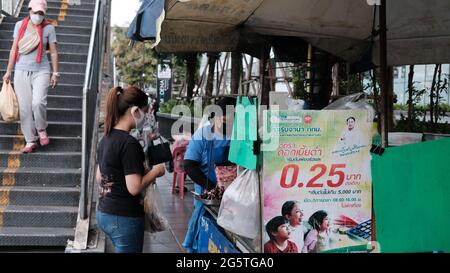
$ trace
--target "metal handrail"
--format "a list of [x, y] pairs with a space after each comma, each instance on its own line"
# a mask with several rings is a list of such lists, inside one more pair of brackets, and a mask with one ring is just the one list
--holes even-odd
[[89, 214], [88, 212], [89, 182], [93, 181], [95, 170], [93, 162], [95, 158], [95, 148], [97, 143], [98, 121], [98, 91], [100, 90], [102, 67], [103, 54], [105, 45], [105, 26], [107, 22], [105, 24], [105, 8], [107, 4], [107, 0], [96, 0], [93, 22], [92, 26], [90, 43], [84, 82], [83, 87], [82, 126], [82, 155], [81, 178], [81, 190], [80, 199], [79, 218], [83, 220], [87, 219]]
[[[17, 17], [22, 6], [24, 0], [0, 0], [0, 16], [5, 15]], [[1, 24], [1, 20], [0, 22]]]
[[76, 252], [85, 250], [88, 248], [91, 207], [93, 203], [93, 192], [95, 176], [95, 162], [96, 148], [98, 136], [100, 99], [102, 97], [97, 95], [101, 89], [103, 66], [103, 57], [105, 52], [105, 48], [108, 41], [108, 30], [111, 0], [96, 0], [93, 20], [84, 82], [83, 86], [82, 127], [82, 155], [81, 178], [81, 191], [79, 203], [78, 217], [75, 232], [74, 241], [69, 241], [65, 252]]

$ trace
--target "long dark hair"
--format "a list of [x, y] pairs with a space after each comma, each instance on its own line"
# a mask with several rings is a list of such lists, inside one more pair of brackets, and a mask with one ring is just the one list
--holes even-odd
[[286, 215], [288, 215], [290, 216], [294, 207], [297, 203], [296, 201], [287, 201], [282, 205], [282, 209], [281, 212], [283, 217], [287, 218]]
[[312, 228], [317, 230], [319, 231], [322, 224], [324, 220], [328, 215], [328, 213], [327, 212], [323, 210], [318, 210], [320, 211], [316, 211], [313, 215], [311, 215], [308, 221]]
[[107, 95], [107, 99], [105, 115], [105, 135], [107, 136], [120, 119], [126, 112], [131, 106], [143, 107], [148, 104], [148, 98], [145, 92], [135, 86], [131, 86], [125, 89], [124, 89], [119, 86], [111, 89]]

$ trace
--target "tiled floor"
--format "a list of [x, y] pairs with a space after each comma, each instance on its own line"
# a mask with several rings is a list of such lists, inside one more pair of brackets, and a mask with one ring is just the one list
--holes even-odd
[[[178, 193], [176, 195], [171, 193], [172, 181], [173, 173], [166, 172], [165, 176], [157, 179], [158, 190], [159, 190], [161, 197], [160, 209], [168, 221], [169, 225], [168, 229], [162, 232], [154, 233], [145, 232], [143, 253], [181, 253], [185, 252], [184, 248], [181, 246], [186, 232], [188, 223], [193, 211], [193, 198], [190, 192], [193, 188], [192, 181], [187, 180], [185, 186], [189, 189], [185, 193], [183, 201], [180, 199]], [[114, 252], [113, 248], [110, 242], [107, 242], [106, 252]]]

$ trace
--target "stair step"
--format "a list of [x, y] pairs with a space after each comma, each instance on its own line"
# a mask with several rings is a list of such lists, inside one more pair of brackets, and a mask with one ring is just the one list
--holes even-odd
[[[84, 77], [85, 79], [84, 73], [63, 72], [62, 72], [60, 73], [60, 77], [59, 79], [60, 83], [73, 84], [83, 84], [84, 82]], [[6, 67], [4, 68], [0, 68], [0, 75], [4, 75], [6, 72]]]
[[86, 18], [90, 20], [86, 21], [76, 21], [76, 16], [72, 16], [71, 18], [67, 18], [63, 21], [58, 21], [58, 26], [79, 26], [92, 28], [92, 18]]
[[[69, 10], [70, 9], [74, 8], [81, 9], [92, 9], [92, 11], [95, 7], [95, 2], [89, 3], [84, 2], [86, 1], [81, 0], [80, 3], [81, 1], [80, 5], [70, 4], [67, 5]], [[47, 2], [48, 8], [60, 8], [61, 6], [61, 1], [54, 2], [48, 1]]]
[[[59, 72], [64, 73], [62, 72], [82, 73], [84, 73], [86, 68], [86, 64], [83, 62], [59, 62], [58, 68]], [[2, 68], [7, 66], [8, 60], [9, 59], [0, 59], [0, 67]]]
[[64, 246], [67, 244], [67, 240], [73, 240], [75, 231], [74, 228], [57, 228], [53, 227], [51, 228], [43, 227], [45, 228], [37, 227], [0, 227], [0, 246]]
[[79, 186], [81, 182], [81, 169], [55, 168], [23, 168], [13, 169], [0, 168], [0, 181], [4, 181], [2, 185], [9, 185], [13, 183], [16, 186], [31, 186], [54, 187], [72, 187]]
[[[58, 57], [59, 61], [64, 62], [71, 62], [86, 63], [88, 54], [82, 53], [63, 52], [59, 51], [61, 52], [58, 52]], [[0, 59], [5, 59], [9, 58], [10, 49], [0, 49]], [[4, 70], [7, 68], [0, 67]], [[50, 56], [47, 56], [49, 60], [50, 60]]]
[[[90, 35], [91, 33], [91, 26], [67, 25], [62, 24], [64, 25], [59, 25], [55, 27], [57, 36], [57, 39], [60, 34], [75, 34]], [[2, 26], [2, 33], [1, 38], [11, 38], [12, 40], [14, 28], [14, 24], [9, 23]]]
[[[94, 9], [88, 9], [80, 8], [76, 6], [68, 6], [70, 7], [66, 10], [66, 14], [71, 15], [76, 15], [93, 16], [94, 12]], [[59, 7], [49, 6], [47, 10], [48, 14], [59, 14], [60, 12], [60, 5]], [[20, 12], [20, 13], [19, 17], [22, 18], [28, 15], [29, 14], [28, 7], [29, 6], [24, 6]]]
[[[65, 43], [84, 43], [88, 44], [90, 41], [90, 33], [88, 34], [70, 34], [58, 33], [57, 31], [57, 39], [58, 43], [64, 42]], [[13, 33], [12, 29], [8, 31], [3, 29], [0, 33], [0, 39], [10, 40], [12, 46]]]
[[[89, 49], [89, 44], [87, 43], [70, 43], [58, 42], [58, 50], [62, 51], [63, 52], [83, 53], [87, 54]], [[11, 49], [12, 44], [12, 40], [10, 39], [0, 39], [0, 49], [4, 49], [8, 50]]]
[[[44, 151], [75, 152], [81, 152], [81, 138], [73, 137], [50, 137], [50, 144], [43, 147], [38, 147], [36, 151]], [[12, 150], [15, 142], [20, 144], [25, 142], [23, 135], [18, 135], [14, 136], [10, 135], [0, 135], [0, 150]]]
[[24, 154], [20, 151], [0, 150], [0, 166], [8, 166], [8, 160], [13, 160], [15, 164], [20, 164], [21, 167], [52, 168], [81, 168], [81, 152], [41, 152], [37, 149], [36, 152], [28, 154]]
[[[50, 20], [54, 20], [58, 21], [58, 25], [65, 24], [72, 25], [77, 25], [80, 23], [84, 25], [84, 23], [89, 23], [91, 24], [86, 26], [92, 26], [93, 19], [93, 15], [78, 15], [66, 14], [66, 15], [63, 20], [59, 20], [59, 12], [55, 13], [53, 12], [49, 13], [49, 11], [46, 15], [46, 17]], [[18, 22], [24, 18], [24, 16], [14, 17], [7, 16], [9, 17], [5, 17], [3, 22], [12, 23]]]
[[[65, 17], [65, 20], [63, 21], [58, 20], [58, 16], [52, 17], [46, 17], [49, 19], [55, 21], [57, 21], [56, 30], [57, 35], [59, 34], [57, 30], [61, 27], [77, 27], [92, 28], [92, 24], [93, 18], [89, 16], [90, 17], [82, 17], [79, 21], [77, 16]], [[2, 22], [3, 27], [2, 28], [3, 30], [8, 31], [13, 31], [17, 22], [19, 22], [22, 18], [19, 19], [11, 17], [8, 17], [9, 19]]]
[[3, 222], [3, 226], [14, 227], [74, 227], [76, 223], [78, 211], [78, 206], [74, 207], [52, 206], [18, 206], [11, 205], [7, 206], [0, 206], [0, 211], [2, 211]]
[[[33, 154], [21, 154], [20, 147], [24, 145], [24, 139], [20, 132], [20, 122], [8, 123], [0, 121], [0, 246], [66, 246], [68, 238], [73, 240], [78, 211], [81, 177], [81, 166], [82, 94], [94, 12], [95, 0], [81, 0], [82, 5], [68, 5], [64, 21], [57, 21], [56, 29], [58, 44], [60, 81], [55, 89], [50, 88], [47, 99], [47, 118], [49, 122], [48, 132], [50, 137], [50, 145], [38, 147]], [[6, 18], [0, 26], [0, 75], [4, 74], [12, 42], [13, 30], [16, 22], [28, 14], [28, 4], [29, 0], [25, 0], [19, 18]], [[59, 19], [62, 1], [48, 0], [48, 8], [47, 19]], [[15, 151], [11, 151], [14, 146]]]
[[58, 52], [58, 59], [62, 62], [72, 62], [85, 63], [87, 62], [88, 52], [86, 54], [82, 53], [63, 52]]
[[[85, 0], [81, 0], [79, 5], [72, 4], [68, 4], [68, 9], [76, 8], [87, 9], [92, 9], [92, 11], [95, 7], [95, 2], [88, 2]], [[47, 1], [47, 3], [48, 7], [57, 8], [61, 7], [61, 1], [54, 1], [56, 2], [51, 1]]]
[[55, 89], [50, 88], [48, 94], [51, 95], [63, 95], [78, 96], [82, 96], [83, 92], [83, 83], [79, 84], [69, 84], [63, 82], [59, 83]]
[[82, 107], [82, 96], [72, 96], [52, 95], [48, 95], [47, 100], [47, 107], [52, 108], [64, 108], [77, 109], [81, 109]]
[[83, 73], [64, 72], [63, 71], [62, 73], [61, 71], [59, 80], [61, 83], [74, 84], [83, 84], [85, 79], [85, 74]]
[[62, 52], [68, 52], [84, 54], [88, 54], [89, 50], [89, 43], [73, 43], [58, 42], [58, 50], [60, 50]]
[[[72, 96], [70, 95], [77, 96], [82, 96], [83, 84], [72, 84], [62, 83], [58, 83], [57, 87], [53, 89], [54, 88], [49, 88], [48, 94], [51, 95], [67, 95]], [[0, 76], [0, 86], [3, 82]]]
[[56, 94], [51, 93], [53, 94], [47, 96], [47, 107], [50, 108], [66, 108], [82, 110], [82, 96], [57, 95], [57, 91]]
[[[76, 1], [82, 4], [88, 3], [89, 4], [95, 4], [96, 0], [78, 0], [80, 1]], [[47, 0], [48, 3], [52, 2], [55, 3], [59, 3], [63, 0]], [[73, 3], [74, 4], [69, 4], [69, 7], [74, 6], [75, 6], [75, 7], [79, 5], [77, 5]], [[69, 1], [70, 3], [70, 0]]]
[[59, 65], [59, 72], [64, 73], [85, 73], [86, 71], [86, 63], [84, 62], [60, 62]]
[[76, 187], [25, 187], [15, 186], [11, 187], [5, 186], [0, 186], [0, 203], [4, 204], [20, 206], [70, 206], [74, 207], [78, 206], [79, 201], [80, 189]]
[[80, 109], [59, 108], [47, 108], [47, 120], [50, 121], [55, 121], [62, 122], [66, 121], [71, 122], [81, 122], [82, 120], [82, 110]]
[[59, 62], [59, 72], [63, 73], [67, 72], [78, 73], [85, 73], [86, 69], [86, 63], [84, 62]]
[[[81, 137], [82, 131], [82, 122], [48, 122], [47, 133], [49, 134], [50, 138], [54, 136], [78, 137]], [[18, 130], [20, 127], [20, 122], [7, 123], [3, 121], [0, 121], [0, 132], [5, 135], [17, 135]]]

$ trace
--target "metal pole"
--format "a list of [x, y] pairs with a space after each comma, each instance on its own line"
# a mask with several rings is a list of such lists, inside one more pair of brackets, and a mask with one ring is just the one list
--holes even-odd
[[312, 76], [311, 69], [312, 65], [313, 49], [311, 44], [308, 44], [308, 49], [307, 66], [306, 79], [308, 80], [307, 87], [307, 93], [312, 93], [312, 80], [311, 82]]
[[380, 79], [382, 102], [381, 124], [382, 144], [383, 148], [388, 146], [389, 117], [388, 111], [389, 105], [387, 79], [387, 42], [386, 31], [387, 33], [386, 24], [386, 0], [381, 0], [380, 12], [379, 16], [380, 32]]

